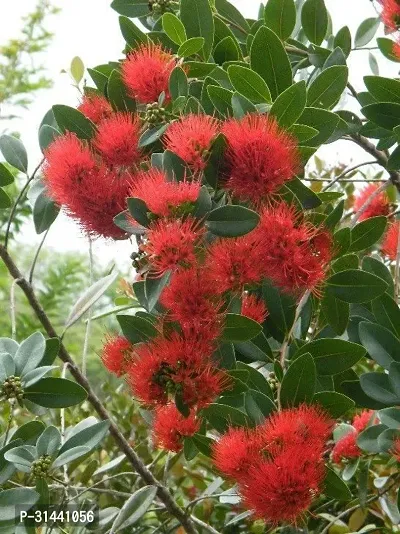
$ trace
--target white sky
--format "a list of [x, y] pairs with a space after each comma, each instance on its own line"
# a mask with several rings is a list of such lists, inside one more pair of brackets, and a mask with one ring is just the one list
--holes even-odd
[[[43, 115], [53, 104], [60, 103], [73, 106], [77, 104], [77, 93], [66, 74], [61, 74], [61, 69], [68, 69], [72, 58], [77, 55], [81, 57], [85, 65], [91, 67], [120, 57], [124, 42], [119, 30], [118, 14], [110, 8], [111, 0], [54, 0], [54, 4], [59, 6], [62, 11], [50, 21], [48, 27], [55, 35], [52, 45], [43, 60], [54, 83], [54, 87], [38, 95], [29, 110], [22, 112], [22, 119], [13, 121], [12, 128], [21, 132], [23, 142], [28, 150], [31, 169], [40, 160], [40, 153], [37, 141], [37, 130]], [[360, 22], [367, 17], [376, 16], [370, 0], [325, 0], [332, 17], [334, 32], [345, 25], [349, 26], [353, 36]], [[48, 234], [47, 245], [60, 250], [81, 250], [86, 247], [86, 240], [80, 233], [75, 223], [60, 215]], [[21, 25], [21, 16], [33, 10], [36, 0], [14, 0], [7, 3], [7, 8], [2, 10], [0, 25], [0, 45], [9, 38], [17, 36]], [[322, 157], [332, 162], [339, 161], [346, 163], [367, 161], [368, 156], [351, 143], [340, 142], [323, 148]], [[130, 243], [111, 243], [98, 240], [95, 245], [96, 256], [104, 260], [113, 258], [122, 263], [129, 262]], [[362, 76], [369, 73], [368, 52], [354, 52], [350, 61], [351, 81], [358, 91], [363, 88]], [[245, 16], [256, 18], [260, 1], [256, 0], [231, 0]], [[398, 66], [385, 60], [378, 51], [377, 56], [381, 69], [381, 75], [394, 76], [398, 75]], [[39, 242], [40, 238], [31, 229], [27, 229], [22, 241]]]

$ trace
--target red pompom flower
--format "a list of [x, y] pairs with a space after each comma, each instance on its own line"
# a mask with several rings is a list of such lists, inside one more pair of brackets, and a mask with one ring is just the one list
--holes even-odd
[[381, 17], [383, 22], [388, 29], [395, 31], [400, 25], [400, 3], [396, 0], [382, 0], [382, 10]]
[[187, 214], [191, 212], [200, 192], [201, 184], [197, 180], [191, 181], [186, 180], [178, 182], [168, 180], [164, 172], [158, 169], [153, 168], [147, 171], [142, 171], [135, 175], [130, 192], [130, 196], [141, 199], [146, 205], [149, 211], [158, 216], [163, 217], [167, 217], [172, 216], [177, 217]]
[[160, 220], [155, 222], [150, 225], [147, 235], [147, 243], [141, 247], [148, 254], [152, 269], [156, 274], [161, 275], [168, 270], [180, 268], [187, 269], [196, 263], [196, 248], [204, 235], [205, 229], [199, 225], [199, 222], [191, 218], [184, 220]]
[[218, 132], [218, 122], [212, 117], [205, 115], [189, 114], [174, 122], [170, 125], [164, 137], [164, 144], [165, 148], [175, 153], [192, 168], [196, 171], [200, 171], [204, 169], [209, 151], [212, 143]]
[[222, 131], [226, 138], [228, 146], [226, 156], [228, 171], [228, 178], [226, 186], [236, 197], [242, 200], [258, 203], [264, 200], [274, 193], [287, 181], [293, 178], [300, 168], [300, 160], [296, 142], [292, 136], [280, 128], [274, 118], [264, 115], [253, 115], [246, 116], [240, 120], [231, 119], [223, 126]]
[[251, 466], [258, 462], [261, 457], [259, 443], [256, 432], [245, 428], [231, 428], [213, 445], [213, 461], [218, 470], [223, 474], [235, 480], [239, 480], [248, 475], [248, 471]]
[[77, 108], [84, 116], [90, 120], [95, 124], [98, 124], [102, 120], [106, 118], [112, 114], [113, 110], [109, 102], [104, 96], [100, 95], [85, 95], [82, 100], [81, 104]]
[[[359, 219], [361, 221], [371, 217], [380, 216], [382, 215], [385, 216], [389, 214], [389, 200], [385, 192], [383, 192], [375, 197], [365, 210], [361, 215]], [[368, 185], [360, 191], [356, 197], [354, 205], [354, 211], [356, 212], [360, 210], [365, 203], [376, 191], [380, 186], [374, 183]]]
[[390, 225], [385, 235], [382, 246], [382, 250], [383, 254], [387, 256], [391, 261], [396, 261], [399, 246], [400, 232], [400, 221], [396, 221]]
[[358, 435], [358, 431], [354, 430], [348, 433], [337, 441], [332, 451], [332, 461], [335, 463], [340, 463], [344, 459], [348, 459], [357, 458], [361, 456], [361, 450], [356, 443]]
[[242, 301], [241, 314], [259, 323], [263, 323], [265, 320], [268, 314], [266, 307], [262, 300], [258, 299], [255, 295], [246, 293], [243, 297]]
[[164, 406], [156, 407], [153, 425], [153, 435], [156, 446], [175, 452], [179, 452], [183, 446], [183, 438], [192, 436], [200, 430], [200, 422], [192, 411], [186, 419], [179, 411], [173, 403]]
[[93, 142], [94, 146], [108, 165], [131, 166], [135, 165], [139, 161], [141, 153], [138, 147], [140, 132], [140, 123], [138, 118], [130, 113], [118, 112], [105, 119], [99, 124], [97, 132]]
[[50, 195], [57, 202], [65, 207], [70, 216], [76, 219], [87, 233], [117, 239], [124, 237], [125, 233], [114, 224], [113, 219], [116, 215], [125, 209], [131, 176], [123, 174], [119, 175], [103, 166], [98, 166], [88, 146], [82, 142], [73, 134], [68, 133], [56, 139], [46, 151], [46, 162], [44, 168], [44, 174]]
[[146, 104], [153, 103], [157, 101], [161, 93], [165, 92], [167, 99], [169, 98], [168, 86], [170, 74], [177, 64], [177, 61], [174, 56], [167, 52], [159, 45], [151, 43], [144, 44], [132, 51], [122, 65], [122, 78], [131, 95], [141, 103]]
[[108, 335], [103, 346], [101, 356], [104, 366], [111, 372], [119, 376], [123, 375], [126, 371], [132, 354], [132, 345], [124, 336]]

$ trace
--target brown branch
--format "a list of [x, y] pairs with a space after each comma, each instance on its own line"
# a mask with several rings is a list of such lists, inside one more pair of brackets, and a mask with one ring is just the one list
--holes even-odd
[[[168, 512], [176, 518], [186, 530], [187, 534], [197, 534], [197, 531], [190, 517], [187, 516], [182, 508], [175, 502], [168, 489], [159, 482], [154, 476], [150, 470], [146, 467], [112, 419], [107, 410], [95, 393], [86, 377], [82, 374], [63, 344], [61, 342], [59, 357], [64, 363], [68, 363], [70, 372], [75, 379], [77, 383], [84, 387], [88, 394], [88, 400], [91, 404], [101, 419], [109, 421], [110, 425], [109, 430], [120, 450], [124, 453], [134, 469], [146, 484], [157, 486], [157, 494], [159, 498], [163, 503]], [[0, 256], [12, 277], [20, 287], [24, 293], [29, 303], [47, 334], [51, 337], [59, 337], [46, 313], [40, 304], [32, 287], [29, 283], [22, 275], [18, 268], [4, 246], [0, 244]]]

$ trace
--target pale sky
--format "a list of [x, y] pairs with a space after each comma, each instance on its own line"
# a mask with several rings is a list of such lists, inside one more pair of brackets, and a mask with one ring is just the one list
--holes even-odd
[[[28, 150], [31, 170], [41, 158], [37, 140], [37, 129], [44, 114], [54, 104], [63, 104], [75, 106], [78, 100], [77, 90], [73, 88], [67, 75], [61, 73], [61, 69], [68, 69], [72, 58], [77, 55], [81, 57], [85, 65], [90, 67], [120, 58], [124, 42], [119, 30], [118, 14], [109, 7], [110, 0], [54, 0], [54, 4], [59, 6], [62, 11], [50, 21], [48, 28], [56, 34], [52, 44], [43, 60], [54, 83], [54, 87], [38, 95], [30, 109], [22, 112], [22, 119], [16, 120], [9, 126], [21, 132], [22, 139]], [[325, 0], [332, 17], [334, 32], [348, 24], [353, 35], [362, 20], [377, 15], [369, 0]], [[47, 245], [60, 250], [82, 250], [86, 245], [86, 238], [82, 237], [76, 224], [60, 215], [48, 234]], [[20, 17], [35, 7], [36, 0], [14, 0], [7, 3], [7, 9], [3, 9], [0, 24], [0, 44], [9, 38], [17, 36], [21, 23]], [[322, 157], [332, 162], [340, 161], [344, 163], [368, 161], [368, 155], [349, 143], [340, 142], [324, 147], [321, 153]], [[112, 243], [98, 240], [95, 245], [96, 256], [109, 260], [114, 257], [122, 263], [129, 262], [130, 243]], [[370, 74], [367, 52], [354, 52], [349, 64], [352, 84], [359, 90], [363, 89], [362, 75]], [[256, 17], [260, 0], [231, 0], [246, 17]], [[377, 50], [377, 55], [382, 75], [393, 76], [398, 75], [398, 66], [384, 59]], [[39, 242], [40, 237], [36, 236], [31, 225], [22, 238], [26, 242]]]

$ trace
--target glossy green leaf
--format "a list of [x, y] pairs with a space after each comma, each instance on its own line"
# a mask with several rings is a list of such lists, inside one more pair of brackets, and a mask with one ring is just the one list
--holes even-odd
[[232, 92], [222, 87], [214, 85], [209, 85], [207, 88], [207, 92], [210, 99], [216, 110], [220, 115], [224, 117], [228, 117], [232, 115], [232, 104], [231, 106], [232, 98]]
[[238, 65], [230, 65], [228, 68], [228, 74], [231, 82], [236, 91], [254, 103], [271, 103], [271, 95], [268, 86], [262, 77], [254, 71], [249, 68]]
[[326, 471], [326, 475], [324, 483], [323, 492], [328, 498], [332, 498], [336, 500], [343, 501], [347, 501], [352, 499], [352, 493], [347, 485], [331, 468], [327, 467]]
[[48, 408], [62, 408], [72, 406], [82, 402], [87, 398], [87, 393], [83, 387], [72, 381], [60, 378], [43, 378], [43, 379], [26, 389], [24, 397], [25, 398], [38, 405]]
[[261, 332], [262, 328], [260, 324], [249, 318], [239, 314], [227, 313], [225, 319], [225, 323], [222, 335], [222, 340], [232, 342], [240, 342], [249, 340], [255, 338]]
[[396, 127], [400, 125], [400, 103], [383, 102], [379, 103], [370, 104], [362, 108], [362, 111], [366, 118], [370, 120], [379, 126], [388, 130], [392, 130]]
[[304, 81], [301, 81], [291, 86], [281, 93], [274, 102], [270, 110], [270, 114], [274, 116], [280, 125], [287, 128], [291, 126], [296, 122], [303, 112], [305, 108], [307, 96], [306, 86]]
[[400, 103], [400, 81], [396, 80], [396, 79], [378, 76], [364, 76], [364, 82], [368, 90], [375, 99], [379, 102], [387, 102]]
[[157, 494], [157, 487], [152, 485], [145, 486], [136, 491], [125, 503], [119, 512], [112, 525], [111, 530], [114, 534], [129, 527], [138, 522], [151, 506]]
[[149, 5], [148, 0], [112, 0], [111, 7], [120, 14], [129, 17], [140, 17], [145, 16], [150, 14]]
[[339, 339], [322, 338], [310, 342], [302, 346], [295, 355], [295, 359], [305, 353], [310, 353], [314, 358], [318, 374], [323, 376], [339, 374], [355, 365], [366, 353], [365, 348], [355, 343]]
[[357, 29], [355, 37], [355, 47], [358, 48], [362, 47], [368, 44], [372, 40], [375, 35], [378, 28], [381, 22], [379, 17], [373, 17], [364, 20]]
[[209, 57], [213, 46], [214, 36], [214, 22], [211, 7], [208, 0], [181, 0], [180, 5], [180, 18], [186, 30], [188, 38], [199, 37], [204, 37], [204, 44], [202, 47], [201, 54], [204, 60], [207, 61]]
[[390, 330], [393, 335], [398, 339], [400, 339], [400, 308], [389, 294], [382, 294], [379, 298], [372, 300], [372, 310], [377, 322], [382, 326]]
[[342, 335], [345, 331], [348, 325], [350, 315], [350, 311], [349, 304], [340, 300], [339, 300], [329, 293], [325, 293], [322, 299], [321, 304], [322, 310], [325, 317], [329, 324], [337, 335]]
[[294, 0], [268, 0], [264, 10], [265, 24], [279, 36], [282, 40], [286, 40], [293, 32], [296, 22], [296, 9]]
[[360, 382], [362, 390], [371, 398], [385, 405], [389, 406], [400, 405], [400, 397], [394, 393], [388, 375], [383, 373], [371, 372], [373, 373], [365, 373], [361, 375]]
[[123, 82], [120, 71], [113, 70], [108, 80], [107, 88], [108, 98], [114, 109], [118, 111], [123, 111], [136, 112], [136, 103], [134, 99], [130, 96], [129, 96], [125, 85]]
[[169, 83], [169, 90], [171, 97], [173, 101], [177, 100], [180, 97], [187, 97], [189, 92], [188, 81], [186, 75], [184, 71], [181, 67], [176, 67], [172, 72], [170, 76]]
[[321, 44], [325, 37], [328, 29], [328, 15], [324, 0], [306, 0], [302, 6], [301, 15], [301, 20], [304, 32], [309, 41], [317, 45]]
[[316, 128], [318, 131], [317, 135], [307, 141], [307, 146], [318, 146], [328, 140], [333, 133], [339, 121], [339, 116], [332, 112], [318, 108], [306, 107], [299, 120], [300, 123]]
[[364, 451], [371, 453], [379, 453], [379, 447], [378, 438], [387, 428], [385, 425], [379, 424], [377, 425], [373, 425], [368, 427], [358, 435], [357, 440], [357, 445]]
[[324, 70], [317, 76], [309, 87], [307, 99], [307, 106], [317, 108], [330, 109], [338, 103], [346, 87], [348, 76], [348, 67], [341, 65], [334, 65]]
[[359, 334], [361, 342], [368, 352], [371, 357], [384, 368], [389, 369], [390, 364], [394, 361], [400, 361], [400, 340], [389, 330], [383, 326], [366, 321], [364, 321], [359, 324]]
[[336, 418], [340, 417], [347, 413], [350, 410], [354, 408], [355, 402], [351, 399], [345, 395], [334, 391], [323, 391], [315, 394], [312, 402], [321, 406], [331, 417]]
[[68, 131], [76, 134], [79, 139], [88, 140], [93, 137], [95, 130], [94, 124], [75, 108], [63, 105], [56, 105], [52, 107], [54, 116], [61, 131], [64, 133]]
[[38, 502], [40, 495], [35, 490], [28, 488], [15, 488], [11, 489], [3, 490], [0, 493], [0, 516], [2, 521], [11, 521], [19, 517], [21, 506], [23, 506], [25, 510], [30, 508]]
[[283, 407], [296, 406], [304, 402], [306, 403], [311, 401], [314, 395], [316, 386], [316, 367], [313, 357], [308, 352], [291, 362], [283, 378], [280, 391], [280, 400]]
[[226, 237], [235, 237], [244, 235], [248, 233], [256, 227], [259, 221], [259, 215], [254, 211], [239, 205], [227, 205], [222, 207], [217, 208], [210, 212], [206, 223], [209, 230], [216, 235]]
[[129, 47], [134, 48], [148, 42], [148, 39], [145, 33], [143, 33], [135, 23], [125, 16], [119, 17], [119, 22], [122, 35], [126, 42]]
[[162, 17], [162, 23], [163, 29], [170, 39], [177, 44], [180, 45], [186, 41], [187, 37], [185, 28], [183, 24], [175, 14], [166, 12]]
[[382, 236], [386, 228], [387, 222], [387, 218], [383, 216], [376, 217], [372, 217], [365, 220], [356, 225], [352, 230], [351, 235], [351, 240], [350, 251], [357, 252], [369, 248], [377, 242]]
[[254, 37], [251, 47], [250, 54], [251, 67], [256, 72], [264, 79], [268, 86], [273, 100], [292, 84], [292, 72], [289, 59], [281, 41], [277, 35], [271, 29], [261, 26]]
[[350, 303], [358, 303], [369, 302], [383, 294], [387, 288], [387, 284], [380, 278], [375, 275], [360, 270], [350, 269], [332, 275], [326, 282], [326, 291], [340, 300]]
[[116, 317], [124, 335], [127, 339], [133, 343], [138, 343], [150, 339], [154, 337], [158, 334], [157, 330], [151, 322], [139, 316], [127, 315], [118, 314]]
[[12, 184], [14, 181], [14, 177], [13, 175], [6, 166], [2, 163], [0, 163], [0, 187], [3, 187]]
[[23, 144], [20, 140], [15, 137], [9, 135], [5, 135], [0, 136], [0, 149], [7, 163], [22, 172], [26, 173], [28, 169], [28, 158], [26, 150]]

